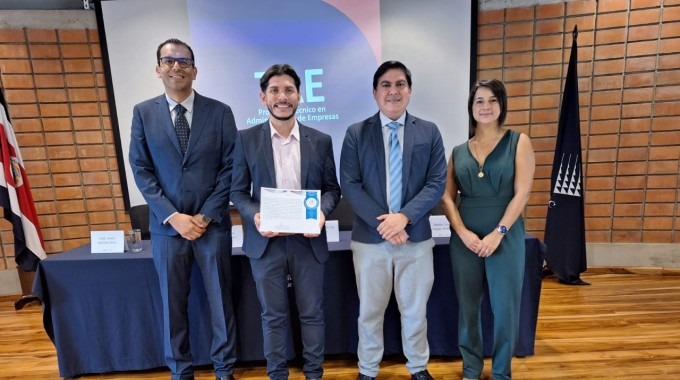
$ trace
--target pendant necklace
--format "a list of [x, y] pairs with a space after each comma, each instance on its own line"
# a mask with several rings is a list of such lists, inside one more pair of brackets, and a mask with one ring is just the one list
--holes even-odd
[[479, 154], [478, 156], [476, 145], [477, 145], [476, 142], [473, 146], [475, 158], [477, 159], [477, 162], [479, 166], [479, 171], [477, 175], [480, 178], [484, 178], [483, 165], [479, 164]]
[[[480, 142], [476, 141], [475, 140], [475, 144], [473, 146], [473, 151], [474, 149], [473, 156], [474, 154], [476, 160], [479, 167], [479, 171], [477, 175], [480, 179], [484, 177], [485, 175], [483, 171], [484, 167], [484, 165], [480, 163], [480, 157], [477, 150], [476, 145]], [[495, 146], [496, 142], [504, 135], [502, 133], [501, 135], [496, 137], [493, 141], [491, 152]], [[491, 153], [490, 151], [489, 154]], [[488, 154], [487, 157], [488, 159]]]

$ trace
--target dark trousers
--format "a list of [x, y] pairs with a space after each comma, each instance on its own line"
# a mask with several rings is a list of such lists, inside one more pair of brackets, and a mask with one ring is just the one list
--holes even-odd
[[262, 312], [262, 324], [264, 343], [264, 354], [267, 361], [267, 372], [270, 378], [276, 380], [288, 378], [286, 338], [287, 334], [286, 319], [289, 312], [288, 287], [288, 275], [291, 277], [300, 320], [304, 360], [303, 371], [308, 378], [320, 378], [323, 373], [322, 367], [325, 339], [325, 326], [323, 310], [323, 290], [324, 264], [317, 261], [313, 253], [309, 240], [300, 235], [271, 238], [262, 258], [250, 260], [253, 275]]
[[159, 278], [163, 309], [164, 350], [166, 362], [172, 373], [172, 379], [193, 379], [193, 360], [189, 347], [188, 301], [192, 266], [196, 263], [202, 274], [204, 285], [209, 303], [212, 330], [211, 357], [214, 364], [215, 372], [218, 377], [233, 373], [233, 365], [236, 361], [235, 348], [236, 339], [235, 324], [231, 294], [231, 237], [227, 232], [208, 233], [194, 241], [188, 241], [180, 236], [152, 235], [152, 246], [154, 262]]

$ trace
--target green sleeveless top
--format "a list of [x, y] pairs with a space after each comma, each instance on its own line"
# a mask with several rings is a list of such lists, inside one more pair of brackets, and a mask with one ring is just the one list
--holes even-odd
[[[515, 163], [515, 156], [520, 133], [512, 130], [507, 130], [486, 159], [482, 169], [478, 163], [471, 150], [468, 142], [455, 147], [453, 151], [455, 170], [455, 180], [460, 192], [460, 203], [458, 208], [464, 223], [468, 229], [474, 232], [481, 238], [495, 229], [514, 195]], [[513, 234], [524, 239], [524, 227], [521, 215], [509, 229]], [[484, 175], [479, 177], [480, 169]]]

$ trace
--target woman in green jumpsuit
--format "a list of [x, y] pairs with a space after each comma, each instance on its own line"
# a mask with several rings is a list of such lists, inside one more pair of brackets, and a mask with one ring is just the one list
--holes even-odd
[[[454, 232], [450, 240], [450, 252], [457, 298], [459, 303], [458, 342], [463, 359], [463, 379], [477, 379], [483, 374], [483, 345], [480, 310], [484, 289], [484, 283], [488, 284], [491, 306], [494, 317], [492, 364], [492, 379], [511, 379], [511, 362], [519, 332], [519, 314], [525, 262], [525, 229], [521, 213], [528, 201], [534, 175], [535, 159], [529, 136], [502, 127], [507, 113], [507, 96], [503, 83], [495, 79], [477, 82], [470, 93], [468, 108], [473, 136], [465, 143], [454, 148], [448, 167], [447, 189], [442, 200], [445, 213]], [[454, 202], [459, 192], [460, 203]]]

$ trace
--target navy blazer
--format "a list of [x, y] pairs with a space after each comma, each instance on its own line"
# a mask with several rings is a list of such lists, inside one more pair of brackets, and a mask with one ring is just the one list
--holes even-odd
[[216, 100], [205, 97], [196, 92], [188, 147], [185, 156], [181, 154], [179, 143], [174, 127], [165, 94], [138, 104], [134, 107], [131, 134], [129, 158], [136, 183], [150, 208], [150, 232], [171, 236], [179, 234], [169, 223], [163, 225], [163, 221], [175, 212], [191, 215], [201, 213], [213, 218], [215, 222], [209, 225], [206, 233], [231, 230], [231, 221], [229, 215], [229, 192], [231, 184], [232, 154], [237, 132], [234, 117], [230, 107]]
[[[385, 241], [376, 230], [380, 222], [376, 219], [380, 215], [389, 213], [387, 196], [385, 148], [380, 115], [378, 113], [368, 119], [350, 126], [346, 132], [341, 153], [340, 167], [343, 196], [350, 204], [354, 212], [352, 240], [364, 243], [373, 244]], [[430, 211], [441, 199], [445, 189], [447, 164], [441, 134], [435, 124], [415, 117], [407, 113], [405, 120], [403, 139], [402, 206], [400, 212], [406, 215], [410, 221], [406, 228], [410, 241], [417, 242], [426, 240], [432, 237], [429, 219]]]
[[[243, 250], [247, 256], [256, 259], [262, 257], [270, 239], [264, 237], [258, 232], [254, 222], [254, 215], [260, 211], [261, 187], [276, 188], [276, 178], [271, 138], [271, 129], [269, 121], [239, 132], [234, 152], [234, 167], [231, 194], [232, 201], [239, 211], [245, 224]], [[340, 189], [337, 179], [331, 136], [299, 123], [300, 136], [301, 182], [302, 189], [321, 190], [320, 208], [326, 217], [335, 209], [340, 197]], [[322, 227], [320, 237], [309, 239], [315, 256], [319, 262], [325, 262], [328, 258], [328, 248], [325, 229]]]

